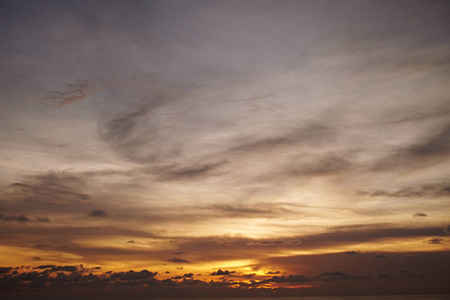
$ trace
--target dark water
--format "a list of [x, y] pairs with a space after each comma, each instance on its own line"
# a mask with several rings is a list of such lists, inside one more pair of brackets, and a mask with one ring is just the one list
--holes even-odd
[[[161, 298], [158, 300], [450, 300], [450, 294], [445, 295], [397, 295], [375, 296], [322, 296], [300, 297], [261, 297], [263, 298], [255, 297], [244, 297], [222, 298]], [[54, 298], [49, 299], [50, 300], [58, 300], [60, 299]], [[41, 300], [46, 300], [48, 299], [43, 298], [38, 299]], [[21, 298], [21, 300], [29, 300], [25, 298]], [[142, 300], [149, 300], [147, 299], [139, 299]], [[127, 298], [122, 300], [128, 300]], [[5, 300], [10, 300], [8, 299], [2, 299]], [[18, 300], [16, 299], [10, 299], [13, 300]], [[84, 300], [82, 299], [76, 299], [79, 300]], [[94, 299], [88, 299], [91, 300], [96, 300]]]
[[[389, 295], [385, 296], [326, 296], [304, 297], [274, 297], [252, 298], [248, 297], [228, 298], [199, 298], [202, 300], [253, 300], [257, 299], [268, 300], [450, 300], [450, 295]], [[194, 300], [194, 298], [188, 299], [190, 298], [182, 299], [180, 298], [176, 300]]]

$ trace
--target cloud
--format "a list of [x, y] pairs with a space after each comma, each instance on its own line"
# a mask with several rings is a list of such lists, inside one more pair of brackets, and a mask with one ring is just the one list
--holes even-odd
[[359, 254], [359, 251], [347, 251], [343, 253], [346, 255], [355, 255]]
[[16, 197], [20, 199], [53, 203], [58, 204], [67, 204], [88, 201], [90, 196], [81, 192], [86, 187], [86, 183], [83, 179], [72, 174], [66, 171], [57, 172], [55, 171], [48, 171], [48, 172], [35, 175], [26, 175], [22, 182], [11, 184], [8, 188], [13, 197]]
[[427, 217], [428, 215], [426, 213], [418, 212], [414, 214], [413, 215], [414, 218], [419, 217]]
[[443, 233], [450, 234], [450, 225], [446, 225], [448, 226], [444, 227], [443, 231], [445, 232]]
[[450, 123], [438, 131], [434, 133], [431, 137], [427, 137], [422, 143], [419, 143], [409, 148], [408, 151], [411, 154], [415, 156], [425, 157], [445, 155], [450, 154]]
[[257, 217], [259, 217], [262, 215], [269, 214], [273, 212], [269, 209], [265, 208], [256, 208], [251, 206], [237, 205], [221, 204], [217, 204], [215, 205], [211, 205], [210, 208], [216, 210], [218, 210], [224, 213], [229, 213], [233, 215], [244, 216], [245, 216], [249, 217], [253, 215]]
[[118, 279], [124, 281], [130, 281], [146, 279], [152, 279], [159, 273], [157, 272], [151, 272], [147, 270], [143, 270], [138, 272], [132, 270], [125, 272], [112, 273], [110, 276], [111, 279]]
[[30, 219], [24, 215], [16, 216], [13, 215], [9, 216], [5, 216], [2, 214], [0, 214], [0, 220], [6, 221], [10, 221], [25, 222], [30, 222]]
[[0, 267], [0, 274], [10, 273], [9, 272], [14, 268], [10, 267]]
[[173, 279], [180, 279], [187, 278], [191, 278], [195, 275], [192, 273], [187, 273], [181, 276], [177, 276], [171, 278]]
[[282, 134], [261, 138], [256, 138], [244, 139], [240, 141], [236, 141], [236, 145], [228, 150], [227, 153], [256, 153], [267, 152], [285, 149], [285, 148], [299, 146], [307, 144], [321, 144], [332, 139], [334, 130], [331, 128], [319, 123], [310, 123], [300, 127], [292, 129]]
[[90, 212], [89, 216], [96, 217], [106, 217], [107, 215], [105, 211], [104, 210], [96, 209]]
[[24, 215], [18, 215], [20, 216], [13, 215], [9, 215], [9, 216], [1, 214], [0, 215], [0, 220], [5, 221], [15, 221], [20, 223], [33, 222], [47, 223], [51, 221], [50, 220], [48, 217], [37, 217], [34, 220]]
[[271, 275], [274, 275], [279, 274], [282, 272], [280, 271], [270, 271], [265, 274]]
[[171, 166], [156, 168], [155, 172], [158, 176], [158, 180], [165, 181], [190, 180], [200, 179], [206, 177], [217, 175], [217, 170], [224, 165], [228, 163], [227, 161], [218, 162], [209, 164], [202, 164], [186, 166], [181, 167]]
[[378, 276], [378, 278], [392, 278], [392, 276], [387, 273], [379, 273]]
[[235, 273], [235, 271], [231, 271], [219, 269], [219, 270], [212, 273], [209, 275], [216, 276], [224, 276], [229, 275], [233, 273]]
[[191, 262], [185, 259], [179, 258], [174, 257], [174, 258], [166, 260], [167, 262], [178, 263], [189, 263]]
[[[442, 184], [435, 184], [433, 185], [424, 185], [417, 188], [413, 187], [409, 187], [401, 189], [394, 191], [390, 191], [380, 190], [369, 192], [363, 191], [359, 191], [358, 194], [363, 195], [367, 195], [371, 197], [388, 197], [395, 198], [428, 197], [446, 197], [450, 195], [450, 186]], [[419, 212], [413, 215], [415, 217], [424, 217], [428, 215], [416, 215], [419, 214], [424, 214]]]
[[348, 280], [353, 280], [368, 279], [372, 278], [371, 276], [363, 275], [353, 275], [339, 271], [335, 271], [331, 272], [325, 272], [321, 274], [320, 275], [323, 281], [329, 281]]
[[313, 279], [307, 276], [299, 275], [290, 275], [288, 276], [274, 276], [271, 278], [263, 280], [261, 283], [302, 283], [309, 282], [313, 281]]
[[443, 239], [441, 238], [435, 238], [428, 240], [428, 242], [426, 243], [431, 244], [443, 244]]
[[377, 258], [386, 258], [388, 257], [384, 254], [378, 254], [374, 257]]
[[91, 84], [89, 80], [79, 80], [75, 82], [67, 84], [64, 91], [54, 91], [47, 94], [43, 99], [45, 102], [52, 103], [57, 103], [59, 107], [78, 101], [84, 100], [90, 95], [94, 93], [97, 89]]
[[[428, 166], [435, 165], [448, 158], [450, 154], [450, 123], [448, 123], [438, 129], [430, 129], [416, 142], [411, 145], [405, 146], [399, 149], [393, 154], [387, 157], [383, 158], [383, 160], [377, 163], [375, 167], [376, 170], [383, 170], [395, 168], [412, 168], [416, 169]], [[450, 190], [448, 186], [445, 186], [441, 192], [447, 195]], [[415, 196], [414, 193], [410, 196]], [[441, 116], [439, 113], [437, 117]]]

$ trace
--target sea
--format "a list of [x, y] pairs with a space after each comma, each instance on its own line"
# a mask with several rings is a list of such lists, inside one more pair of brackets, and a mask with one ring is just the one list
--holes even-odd
[[[185, 298], [181, 297], [177, 298], [155, 298], [147, 299], [143, 298], [138, 300], [261, 300], [259, 299], [266, 300], [450, 300], [450, 294], [442, 295], [432, 294], [434, 295], [383, 295], [361, 296], [318, 296], [296, 297], [234, 297], [226, 298], [228, 297], [206, 298]], [[12, 298], [10, 299], [6, 298], [5, 300], [60, 300], [57, 298], [41, 298], [37, 299], [19, 298]], [[97, 300], [95, 299], [71, 299], [74, 300]], [[127, 298], [122, 300], [128, 300]], [[60, 299], [63, 300], [68, 300], [66, 299]]]
[[[361, 296], [319, 296], [297, 297], [264, 297], [260, 298], [256, 297], [244, 297], [222, 298], [174, 298], [170, 300], [254, 300], [258, 299], [267, 300], [450, 300], [450, 294], [444, 295], [438, 295], [432, 294], [434, 295], [383, 295]], [[167, 298], [165, 299], [158, 299], [161, 300], [168, 300]]]

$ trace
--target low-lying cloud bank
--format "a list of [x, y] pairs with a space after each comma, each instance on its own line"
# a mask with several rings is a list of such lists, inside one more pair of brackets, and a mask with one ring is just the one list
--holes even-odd
[[[324, 295], [351, 295], [372, 294], [376, 289], [378, 294], [389, 294], [395, 290], [399, 294], [428, 293], [450, 293], [450, 288], [442, 283], [442, 277], [439, 271], [433, 272], [417, 273], [414, 269], [387, 270], [380, 272], [381, 269], [370, 272], [357, 271], [349, 273], [343, 270], [329, 270], [313, 275], [289, 274], [280, 271], [268, 272], [263, 275], [251, 274], [219, 269], [208, 275], [187, 273], [182, 276], [173, 276], [147, 270], [135, 271], [131, 270], [122, 272], [102, 271], [100, 267], [87, 268], [82, 265], [37, 265], [39, 266], [0, 267], [0, 295], [9, 298], [40, 298], [44, 297], [55, 298], [93, 298], [184, 297], [210, 297], [222, 296], [235, 297], [258, 296], [301, 296]], [[449, 256], [448, 252], [436, 253], [438, 260]], [[419, 253], [416, 259], [423, 259], [428, 261], [426, 256], [431, 254]], [[374, 255], [365, 253], [368, 258]]]

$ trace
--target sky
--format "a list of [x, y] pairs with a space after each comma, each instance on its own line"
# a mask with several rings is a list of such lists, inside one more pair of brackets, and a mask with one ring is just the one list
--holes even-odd
[[77, 296], [91, 293], [140, 296], [216, 295], [316, 295], [450, 293], [446, 284], [450, 279], [450, 100], [447, 87], [450, 79], [450, 2], [433, 0], [322, 0], [302, 1], [272, 0], [50, 1], [0, 0], [0, 16], [0, 282], [4, 295], [11, 297], [71, 296], [62, 291], [77, 291]]

